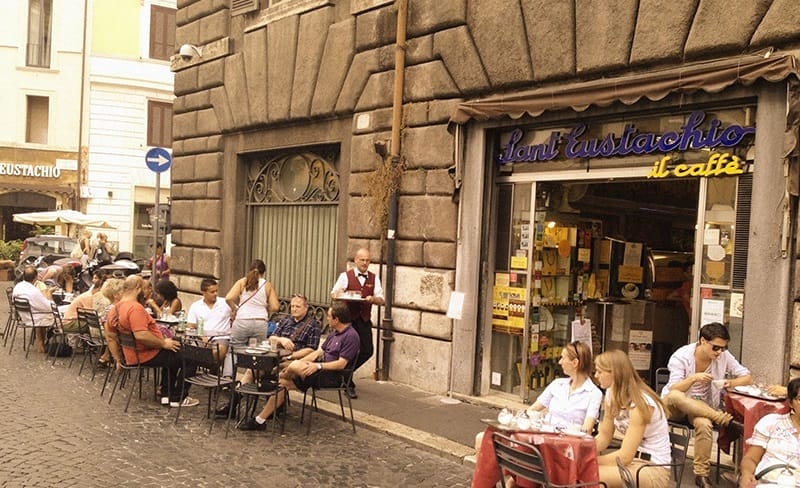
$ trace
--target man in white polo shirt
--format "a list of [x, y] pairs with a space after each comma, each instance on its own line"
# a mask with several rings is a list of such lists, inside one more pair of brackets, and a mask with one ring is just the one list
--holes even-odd
[[219, 343], [219, 349], [220, 357], [226, 357], [228, 346], [228, 336], [230, 329], [230, 308], [224, 298], [218, 296], [218, 282], [213, 279], [207, 278], [202, 280], [201, 285], [202, 298], [191, 305], [188, 312], [187, 325], [192, 328], [196, 328], [198, 320], [202, 320], [203, 327], [202, 336]]

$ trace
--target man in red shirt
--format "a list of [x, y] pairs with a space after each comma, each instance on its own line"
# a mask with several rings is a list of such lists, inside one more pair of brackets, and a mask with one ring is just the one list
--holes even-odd
[[[177, 407], [182, 402], [184, 407], [197, 405], [199, 401], [187, 396], [189, 385], [182, 380], [184, 374], [181, 370], [180, 342], [164, 337], [154, 320], [147, 312], [140, 302], [143, 286], [143, 279], [137, 275], [130, 275], [124, 281], [122, 299], [109, 311], [105, 327], [109, 350], [120, 368], [121, 360], [120, 348], [124, 356], [125, 364], [132, 365], [138, 364], [162, 367], [161, 382], [162, 395], [161, 404]], [[132, 333], [136, 341], [136, 351], [130, 348], [121, 348], [118, 339], [120, 333]], [[187, 371], [187, 376], [192, 373]]]

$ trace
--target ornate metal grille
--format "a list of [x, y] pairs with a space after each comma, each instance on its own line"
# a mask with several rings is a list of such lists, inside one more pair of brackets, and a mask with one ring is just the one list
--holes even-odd
[[318, 154], [310, 152], [285, 155], [272, 159], [262, 165], [252, 164], [248, 176], [248, 203], [253, 204], [312, 202], [337, 202], [339, 195], [339, 175], [328, 161]]

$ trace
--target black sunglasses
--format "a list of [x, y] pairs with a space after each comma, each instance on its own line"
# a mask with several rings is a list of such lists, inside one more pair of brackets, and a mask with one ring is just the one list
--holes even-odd
[[292, 298], [300, 298], [305, 301], [307, 301], [307, 297], [304, 294], [296, 293], [292, 295]]
[[725, 351], [727, 350], [727, 346], [723, 346], [712, 344], [711, 343], [712, 349], [714, 352]]

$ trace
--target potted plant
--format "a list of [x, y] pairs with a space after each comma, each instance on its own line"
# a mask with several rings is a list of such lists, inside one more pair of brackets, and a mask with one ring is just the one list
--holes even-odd
[[18, 260], [22, 245], [22, 241], [18, 240], [4, 241], [0, 239], [0, 281], [11, 281], [14, 277], [14, 272], [13, 272], [16, 261]]

